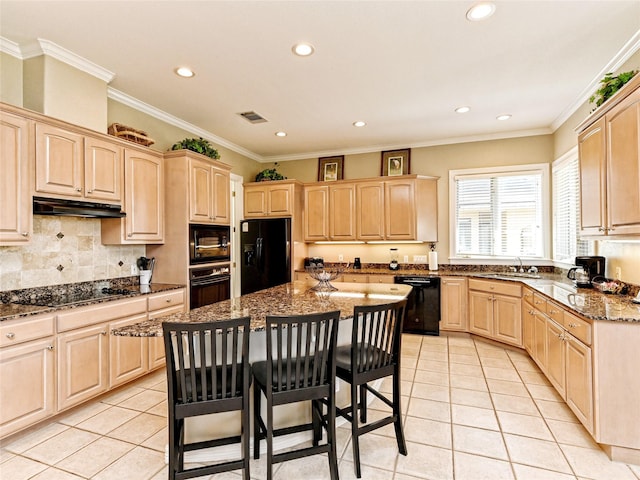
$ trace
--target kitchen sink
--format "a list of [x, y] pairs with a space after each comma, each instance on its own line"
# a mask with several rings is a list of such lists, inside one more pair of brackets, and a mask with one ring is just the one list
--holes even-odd
[[499, 279], [504, 278], [517, 278], [534, 279], [538, 279], [542, 278], [541, 275], [533, 273], [505, 272], [504, 273], [500, 273], [482, 274], [481, 276], [488, 278], [495, 278]]

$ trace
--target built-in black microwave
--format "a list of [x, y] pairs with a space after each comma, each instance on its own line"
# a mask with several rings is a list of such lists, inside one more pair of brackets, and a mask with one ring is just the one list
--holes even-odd
[[230, 226], [224, 226], [204, 225], [196, 224], [189, 224], [189, 237], [190, 263], [195, 264], [216, 262], [223, 261], [230, 261], [231, 252], [230, 245]]

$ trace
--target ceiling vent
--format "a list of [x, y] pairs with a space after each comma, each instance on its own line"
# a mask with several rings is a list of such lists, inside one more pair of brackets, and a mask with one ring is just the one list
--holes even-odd
[[241, 116], [251, 123], [254, 124], [267, 122], [267, 119], [266, 119], [257, 113], [253, 111], [250, 111], [246, 112], [239, 113], [240, 117]]

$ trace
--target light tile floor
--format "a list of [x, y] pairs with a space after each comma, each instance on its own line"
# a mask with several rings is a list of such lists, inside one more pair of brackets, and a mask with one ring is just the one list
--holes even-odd
[[[402, 391], [405, 432], [409, 454], [405, 457], [398, 454], [392, 425], [361, 437], [362, 478], [372, 480], [478, 479], [556, 480], [584, 479], [607, 480], [640, 480], [640, 466], [611, 462], [593, 441], [526, 353], [503, 348], [465, 336], [426, 337], [405, 334], [403, 341]], [[160, 371], [78, 408], [50, 423], [5, 442], [0, 449], [0, 479], [67, 480], [90, 479], [103, 480], [158, 480], [168, 478], [164, 455], [166, 440], [166, 385], [164, 373]], [[317, 456], [283, 463], [276, 466], [275, 480], [306, 479], [329, 479], [326, 456]], [[340, 479], [354, 479], [349, 427], [346, 423], [338, 428], [338, 446]], [[252, 479], [265, 479], [265, 455], [260, 460], [251, 462]], [[381, 417], [387, 407], [377, 400], [371, 405], [370, 420]], [[210, 477], [218, 480], [240, 480], [240, 474], [233, 472]], [[381, 389], [390, 392], [390, 383], [386, 380]]]

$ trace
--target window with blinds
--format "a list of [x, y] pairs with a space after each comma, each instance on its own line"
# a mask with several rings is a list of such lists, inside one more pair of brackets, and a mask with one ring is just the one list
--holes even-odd
[[545, 215], [546, 201], [544, 191], [548, 192], [548, 167], [537, 165], [519, 169], [511, 167], [450, 172], [453, 199], [452, 206], [455, 213], [455, 225], [453, 229], [454, 257], [513, 257], [546, 258], [544, 234], [548, 231], [548, 215]]
[[590, 255], [592, 251], [592, 242], [579, 239], [580, 219], [580, 208], [579, 165], [577, 153], [568, 157], [554, 162], [552, 170], [553, 184], [552, 190], [554, 215], [553, 246], [553, 257], [554, 261], [573, 264], [576, 256], [583, 255]]

